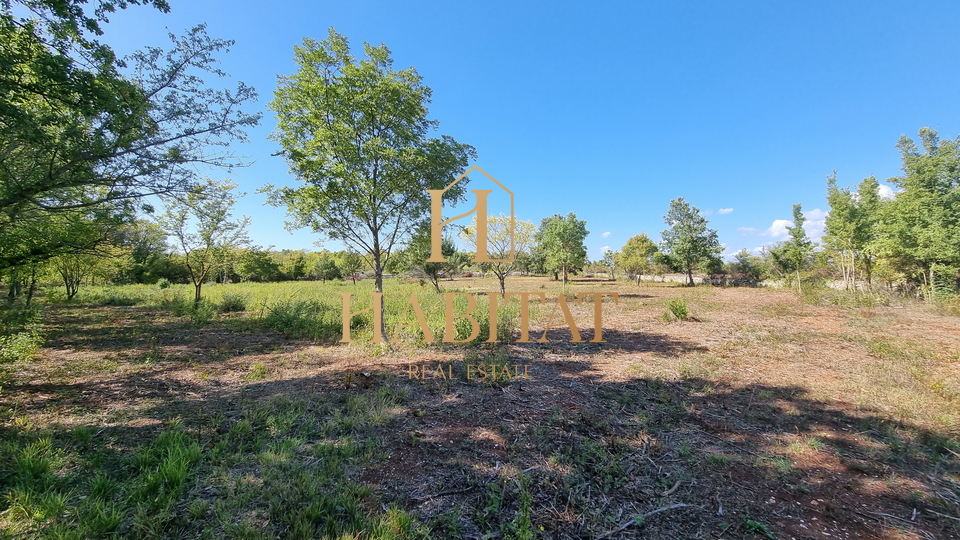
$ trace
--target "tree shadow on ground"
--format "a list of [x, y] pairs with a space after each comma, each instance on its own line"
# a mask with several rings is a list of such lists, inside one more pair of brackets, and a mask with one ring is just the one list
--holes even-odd
[[[672, 381], [625, 372], [615, 378], [595, 364], [608, 351], [676, 356], [706, 351], [705, 347], [655, 332], [603, 330], [604, 344], [591, 343], [592, 329], [582, 329], [583, 343], [571, 343], [569, 328], [551, 329], [548, 343], [418, 350], [408, 358], [371, 359], [358, 367], [296, 370], [281, 375], [269, 369], [244, 383], [177, 378], [187, 355], [141, 366], [128, 357], [117, 361], [133, 369], [79, 381], [37, 383], [13, 380], [0, 396], [0, 441], [12, 449], [45, 435], [76, 460], [57, 487], [80, 497], [96, 468], [129, 469], [122, 456], [152, 441], [175, 422], [194, 435], [204, 449], [195, 481], [175, 510], [180, 535], [197, 533], [203, 527], [189, 523], [187, 498], [209, 501], [239, 497], [231, 481], [252, 491], [232, 516], [269, 514], [257, 494], [294, 480], [261, 472], [289, 445], [284, 462], [308, 472], [325, 465], [310, 449], [322, 444], [362, 444], [379, 451], [343, 463], [352, 482], [371, 489], [369, 498], [357, 495], [366, 511], [377, 514], [390, 503], [406, 509], [438, 538], [472, 538], [519, 535], [529, 527], [548, 538], [595, 538], [612, 531], [611, 538], [745, 538], [771, 536], [788, 538], [942, 538], [960, 534], [960, 447], [956, 433], [930, 431], [847, 403], [817, 401], [804, 387], [751, 384], [735, 386], [701, 378]], [[242, 356], [305, 345], [273, 334], [245, 336], [221, 325], [196, 328], [183, 321], [150, 318], [155, 311], [131, 308], [108, 311], [109, 325], [98, 331], [94, 314], [81, 314], [75, 325], [92, 329], [80, 335], [68, 325], [49, 334], [53, 346], [111, 355], [132, 347], [107, 328], [131, 320], [142, 330], [133, 339], [134, 347], [171, 348], [182, 342], [198, 350], [188, 358], [214, 366]], [[257, 443], [244, 448], [243, 466], [223, 462], [221, 446], [235, 438], [241, 426]], [[0, 457], [0, 489], [10, 493], [17, 481], [18, 458]], [[261, 522], [264, 534], [286, 536], [295, 525], [278, 518]], [[70, 417], [38, 429], [19, 419], [34, 415]], [[426, 361], [430, 369], [413, 378], [408, 365]], [[487, 376], [472, 375], [466, 364], [484, 365]], [[515, 377], [523, 365], [530, 366], [531, 380]], [[119, 404], [123, 414], [104, 415], [103, 411]], [[217, 467], [222, 479], [202, 477]], [[448, 363], [450, 350], [464, 359]]]

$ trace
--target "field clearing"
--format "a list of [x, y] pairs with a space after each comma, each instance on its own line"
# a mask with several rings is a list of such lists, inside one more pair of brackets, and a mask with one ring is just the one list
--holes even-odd
[[[242, 298], [243, 311], [184, 310], [193, 289], [138, 286], [83, 290], [74, 302], [45, 304], [45, 345], [34, 361], [0, 365], [8, 374], [0, 395], [0, 526], [10, 537], [279, 538], [960, 538], [960, 319], [911, 303], [863, 308], [806, 304], [792, 291], [743, 288], [685, 287], [582, 279], [569, 283], [565, 294], [617, 291], [621, 301], [603, 300], [603, 343], [593, 343], [594, 304], [567, 300], [585, 343], [571, 343], [567, 328], [549, 329], [548, 342], [462, 345], [418, 343], [410, 331], [392, 346], [372, 344], [362, 324], [353, 334], [356, 343], [340, 345], [340, 292], [355, 292], [352, 311], [368, 306], [372, 281], [213, 285], [203, 288], [210, 307]], [[390, 279], [385, 282], [388, 313], [398, 313], [415, 292], [435, 332], [442, 332], [443, 298], [427, 286]], [[531, 340], [542, 335], [561, 284], [538, 277], [510, 277], [507, 290], [546, 293], [548, 306], [531, 305]], [[470, 378], [467, 365], [528, 366], [531, 379]], [[460, 278], [440, 283], [446, 290], [473, 293], [497, 291], [494, 279]], [[666, 322], [669, 301], [683, 297], [691, 320]], [[505, 307], [504, 328], [519, 336], [517, 298]], [[305, 301], [323, 315], [300, 328], [305, 313], [280, 308]], [[434, 377], [410, 378], [412, 367], [427, 365]]]

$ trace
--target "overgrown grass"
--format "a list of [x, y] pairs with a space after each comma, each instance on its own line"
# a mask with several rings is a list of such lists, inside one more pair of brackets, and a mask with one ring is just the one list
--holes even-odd
[[[90, 426], [10, 433], [0, 446], [0, 527], [11, 535], [35, 538], [184, 537], [197, 538], [354, 538], [389, 539], [425, 537], [429, 532], [404, 511], [392, 507], [381, 511], [370, 489], [358, 483], [358, 474], [366, 462], [382, 457], [378, 443], [369, 427], [384, 423], [397, 414], [406, 397], [402, 390], [384, 387], [368, 393], [349, 396], [335, 403], [315, 402], [279, 397], [265, 402], [244, 404], [236, 415], [221, 419], [214, 437], [204, 437], [174, 421], [152, 435], [130, 433], [99, 437]], [[124, 449], [124, 445], [145, 438], [149, 440]]]

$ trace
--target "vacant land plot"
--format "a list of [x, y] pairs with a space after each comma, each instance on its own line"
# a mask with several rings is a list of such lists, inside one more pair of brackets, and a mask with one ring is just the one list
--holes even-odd
[[[461, 345], [417, 343], [410, 332], [400, 344], [375, 345], [360, 323], [352, 345], [339, 345], [341, 290], [369, 299], [370, 283], [208, 286], [209, 303], [196, 310], [185, 308], [178, 289], [125, 288], [84, 292], [75, 303], [45, 305], [45, 345], [33, 361], [8, 363], [0, 401], [0, 528], [12, 537], [279, 538], [959, 538], [960, 521], [960, 320], [914, 304], [855, 308], [805, 303], [789, 291], [651, 286], [587, 280], [571, 282], [566, 293], [618, 291], [619, 304], [603, 299], [603, 343], [592, 343], [594, 305], [569, 303], [586, 343], [571, 343], [567, 328], [549, 329], [547, 342]], [[418, 294], [430, 319], [443, 302], [429, 287], [387, 282], [388, 305]], [[560, 285], [542, 278], [510, 278], [508, 289], [560, 294]], [[463, 292], [495, 291], [494, 280], [460, 279], [441, 284]], [[533, 312], [532, 340], [540, 337], [554, 306], [548, 302]], [[519, 336], [515, 298], [505, 330]], [[679, 310], [678, 298], [685, 299], [687, 321], [665, 313]], [[477, 378], [476, 365], [498, 375]]]

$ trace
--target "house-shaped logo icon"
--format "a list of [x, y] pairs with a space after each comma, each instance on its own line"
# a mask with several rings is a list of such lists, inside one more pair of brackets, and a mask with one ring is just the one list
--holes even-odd
[[[426, 262], [446, 262], [441, 250], [443, 235], [443, 227], [449, 223], [476, 213], [476, 252], [473, 262], [485, 263], [502, 262], [511, 262], [515, 260], [515, 232], [514, 193], [478, 166], [474, 165], [442, 190], [425, 190], [431, 195], [431, 255]], [[487, 251], [487, 199], [494, 190], [470, 190], [475, 196], [475, 206], [466, 213], [444, 220], [442, 216], [442, 200], [443, 194], [454, 186], [475, 169], [488, 178], [509, 195], [510, 205], [509, 224], [510, 246], [509, 257], [504, 259], [491, 259]]]

